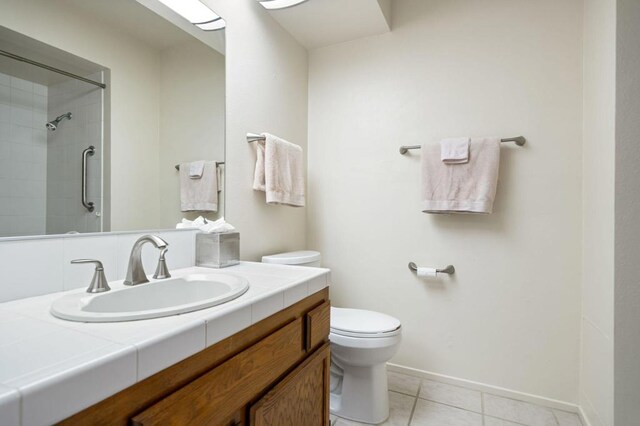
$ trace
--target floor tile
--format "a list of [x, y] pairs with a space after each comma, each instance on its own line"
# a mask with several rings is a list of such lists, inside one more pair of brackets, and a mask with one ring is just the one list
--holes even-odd
[[564, 411], [560, 410], [552, 409], [553, 412], [558, 422], [559, 426], [583, 426], [578, 414]]
[[482, 416], [476, 413], [457, 408], [420, 399], [418, 399], [411, 422], [411, 426], [482, 426], [483, 422]]
[[550, 409], [540, 406], [524, 402], [492, 395], [488, 394], [484, 394], [484, 413], [490, 416], [497, 417], [502, 419], [524, 424], [531, 426], [557, 426], [558, 424], [553, 413]]
[[[389, 399], [390, 411], [388, 420], [380, 424], [382, 426], [408, 426], [414, 403], [416, 398], [411, 396], [395, 392], [389, 392]], [[340, 418], [336, 418], [335, 423], [331, 423], [335, 426], [368, 426], [368, 424], [356, 422]]]
[[486, 416], [484, 416], [484, 426], [522, 426], [521, 424], [517, 423], [492, 417]]
[[404, 374], [389, 371], [388, 374], [388, 390], [415, 396], [417, 396], [420, 385], [421, 380], [416, 377]]
[[420, 388], [419, 397], [428, 400], [445, 404], [475, 412], [482, 413], [481, 393], [480, 392], [456, 386], [428, 380], [423, 380]]

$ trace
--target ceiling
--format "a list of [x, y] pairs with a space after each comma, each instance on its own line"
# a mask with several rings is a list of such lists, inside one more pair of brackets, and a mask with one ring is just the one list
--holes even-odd
[[269, 11], [272, 17], [301, 44], [308, 49], [313, 49], [364, 37], [381, 34], [390, 31], [391, 0], [308, 0], [303, 3], [289, 8]]

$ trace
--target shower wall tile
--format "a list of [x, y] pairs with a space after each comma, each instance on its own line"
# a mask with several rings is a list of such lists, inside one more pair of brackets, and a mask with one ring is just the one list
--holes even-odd
[[46, 161], [47, 155], [46, 134], [43, 129], [46, 121], [47, 91], [46, 86], [0, 73], [0, 202], [3, 206], [0, 210], [0, 237], [22, 235], [38, 235], [46, 233], [46, 214]]

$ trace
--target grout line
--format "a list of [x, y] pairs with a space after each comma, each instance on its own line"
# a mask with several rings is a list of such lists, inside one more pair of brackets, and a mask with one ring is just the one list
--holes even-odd
[[485, 422], [484, 403], [484, 393], [480, 391], [481, 410], [482, 420], [482, 425], [485, 426]]
[[391, 389], [389, 387], [388, 391], [404, 395], [413, 397], [414, 398], [419, 397], [415, 394], [408, 393], [406, 392], [401, 390]]
[[408, 426], [410, 426], [413, 420], [413, 418], [415, 411], [418, 399], [419, 398], [415, 397], [411, 412], [409, 417]]
[[433, 400], [424, 398], [417, 398], [419, 399], [430, 402], [432, 403], [441, 405], [467, 412], [480, 415], [481, 415], [482, 417], [483, 413], [475, 411], [474, 411], [464, 408], [446, 403]]
[[512, 421], [514, 420], [504, 419], [499, 417], [487, 415], [483, 415], [483, 420], [484, 422], [484, 417], [492, 418], [495, 419], [505, 421], [512, 423], [516, 425], [523, 426], [530, 426], [528, 425], [523, 423]]

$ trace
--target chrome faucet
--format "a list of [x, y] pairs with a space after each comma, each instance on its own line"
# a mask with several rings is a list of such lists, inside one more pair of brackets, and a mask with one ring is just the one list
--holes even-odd
[[[132, 286], [149, 282], [143, 267], [141, 255], [142, 248], [145, 243], [151, 243], [158, 249], [163, 250], [167, 248], [168, 243], [159, 237], [151, 235], [144, 235], [137, 240], [134, 244], [130, 255], [127, 273], [125, 278], [124, 285]], [[164, 255], [160, 257], [164, 260]]]

